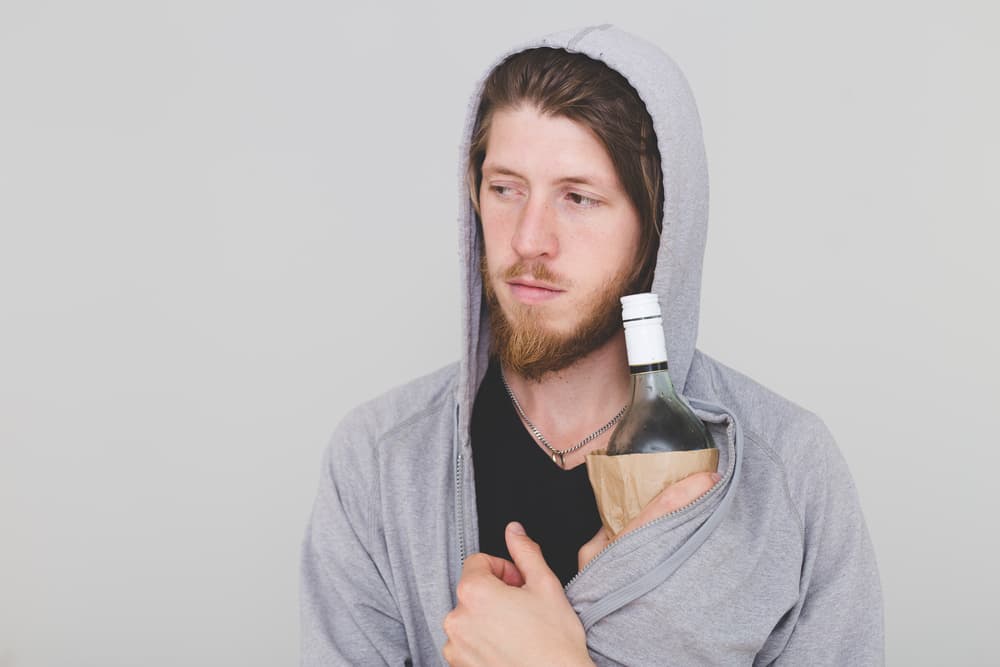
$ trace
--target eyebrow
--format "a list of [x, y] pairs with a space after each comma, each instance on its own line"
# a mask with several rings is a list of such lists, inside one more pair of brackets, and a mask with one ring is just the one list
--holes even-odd
[[[604, 183], [593, 177], [586, 175], [580, 175], [578, 176], [569, 176], [561, 178], [554, 184], [559, 185], [569, 183], [575, 183], [598, 188], [602, 188], [606, 187]], [[484, 165], [483, 174], [492, 174], [513, 176], [527, 181], [525, 176], [508, 167], [501, 165]]]

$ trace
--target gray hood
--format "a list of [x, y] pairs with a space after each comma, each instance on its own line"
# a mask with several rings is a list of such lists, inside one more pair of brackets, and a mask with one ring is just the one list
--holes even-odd
[[708, 221], [708, 172], [699, 116], [689, 85], [679, 68], [659, 47], [609, 24], [557, 32], [519, 45], [498, 56], [482, 75], [468, 104], [459, 158], [459, 247], [463, 301], [463, 348], [458, 389], [460, 433], [467, 434], [473, 401], [488, 364], [489, 322], [483, 301], [479, 262], [480, 234], [465, 180], [470, 143], [485, 81], [494, 68], [510, 55], [530, 48], [543, 47], [562, 48], [600, 60], [623, 75], [638, 92], [652, 118], [661, 157], [664, 194], [662, 232], [652, 288], [660, 297], [671, 379], [677, 392], [684, 393], [697, 339], [702, 266]]

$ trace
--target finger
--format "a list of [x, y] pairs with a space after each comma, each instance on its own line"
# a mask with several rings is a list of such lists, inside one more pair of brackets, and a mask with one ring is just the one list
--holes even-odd
[[716, 472], [699, 472], [688, 476], [668, 486], [643, 508], [637, 516], [633, 517], [616, 537], [617, 538], [647, 523], [689, 504], [711, 489], [720, 477]]
[[545, 561], [540, 546], [529, 537], [520, 523], [511, 521], [507, 526], [505, 533], [506, 542], [514, 563], [526, 583], [532, 582], [545, 583], [552, 579], [558, 580]]
[[525, 583], [525, 579], [514, 563], [502, 558], [490, 556], [491, 572], [498, 578], [509, 586], [522, 587]]
[[582, 570], [590, 560], [608, 545], [610, 541], [610, 535], [606, 529], [602, 526], [593, 537], [578, 550], [578, 570]]
[[483, 553], [477, 553], [469, 556], [463, 564], [462, 578], [486, 577], [503, 581], [507, 585], [520, 587], [524, 585], [524, 578], [512, 562], [502, 558]]

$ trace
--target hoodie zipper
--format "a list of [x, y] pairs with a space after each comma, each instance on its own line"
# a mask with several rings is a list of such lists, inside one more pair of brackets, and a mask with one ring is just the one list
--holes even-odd
[[455, 447], [456, 451], [455, 462], [456, 515], [457, 513], [458, 533], [459, 561], [460, 567], [464, 562], [466, 553], [465, 538], [465, 521], [463, 497], [462, 470], [462, 465], [463, 461], [462, 450], [461, 435], [459, 431], [459, 414], [460, 406], [456, 406], [455, 423]]
[[459, 520], [458, 533], [458, 539], [460, 563], [464, 563], [465, 557], [465, 541], [464, 510], [462, 496], [462, 487], [461, 476], [462, 456], [460, 452], [457, 457], [456, 470], [457, 511]]

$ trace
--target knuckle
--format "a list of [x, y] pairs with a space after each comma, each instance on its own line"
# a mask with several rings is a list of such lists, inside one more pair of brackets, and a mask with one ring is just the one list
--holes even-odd
[[669, 486], [661, 495], [659, 499], [659, 504], [661, 511], [668, 512], [673, 511], [685, 505], [695, 498], [697, 494], [689, 488], [685, 486], [678, 486], [679, 482]]
[[577, 553], [578, 561], [584, 562], [588, 561], [608, 543], [609, 539], [603, 529], [579, 548]]
[[475, 576], [465, 577], [460, 580], [456, 588], [456, 595], [461, 605], [470, 606], [475, 606], [478, 601], [482, 599], [485, 588], [484, 587], [485, 582], [482, 576], [477, 575]]
[[714, 485], [715, 481], [714, 476], [716, 473], [712, 471], [704, 471], [697, 474], [697, 476], [701, 481], [702, 483], [706, 483], [710, 485]]
[[464, 578], [470, 571], [475, 565], [478, 559], [479, 554], [477, 553], [468, 556], [463, 563], [462, 568], [462, 577]]
[[674, 509], [681, 500], [676, 483], [669, 486], [661, 493], [657, 499], [657, 503], [661, 509], [668, 511]]
[[446, 615], [443, 621], [442, 626], [445, 633], [450, 639], [455, 631], [456, 613], [454, 610]]
[[456, 596], [461, 601], [468, 601], [474, 594], [475, 584], [473, 580], [467, 577], [463, 577], [459, 582], [456, 588]]
[[689, 496], [699, 494], [703, 491], [709, 489], [714, 483], [710, 473], [706, 472], [700, 472], [688, 476], [673, 486]]
[[702, 495], [710, 490], [716, 483], [712, 472], [703, 472], [698, 475], [698, 496]]
[[582, 569], [591, 558], [594, 551], [589, 543], [578, 550], [577, 557], [578, 569]]
[[464, 568], [466, 571], [473, 570], [477, 570], [489, 567], [489, 559], [486, 554], [480, 552], [471, 555], [466, 559]]

